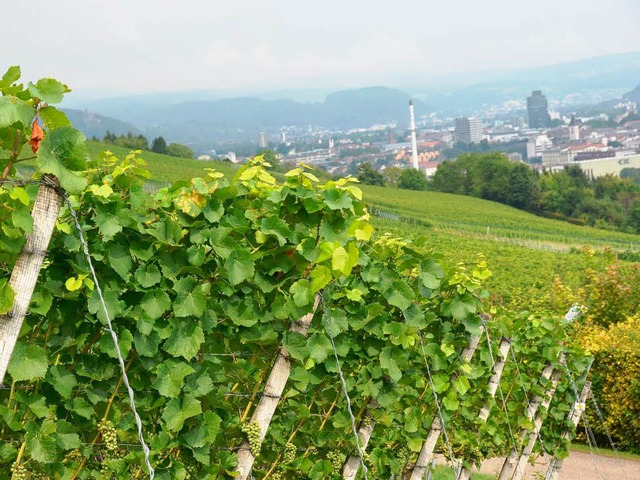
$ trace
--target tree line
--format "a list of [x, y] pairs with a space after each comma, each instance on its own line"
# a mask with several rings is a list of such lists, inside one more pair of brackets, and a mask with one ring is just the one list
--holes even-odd
[[103, 138], [103, 142], [109, 144], [136, 150], [140, 150], [151, 151], [156, 153], [169, 155], [182, 158], [194, 158], [195, 153], [192, 149], [185, 145], [174, 143], [167, 144], [166, 140], [161, 136], [154, 138], [150, 146], [148, 140], [144, 135], [140, 134], [136, 135], [131, 132], [118, 136], [108, 130]]
[[[640, 186], [631, 179], [608, 175], [592, 179], [577, 165], [568, 165], [560, 172], [534, 171], [527, 164], [510, 161], [500, 152], [462, 154], [455, 160], [446, 160], [440, 164], [437, 171], [431, 180], [427, 180], [423, 173], [413, 169], [404, 169], [395, 186], [417, 190], [428, 190], [472, 196], [505, 204], [543, 216], [569, 221], [573, 223], [640, 233]], [[364, 184], [393, 185], [386, 181], [383, 173], [377, 172], [369, 165], [358, 166], [357, 177]]]

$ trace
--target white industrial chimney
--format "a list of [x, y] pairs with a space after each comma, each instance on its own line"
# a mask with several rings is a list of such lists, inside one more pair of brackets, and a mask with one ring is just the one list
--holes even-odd
[[419, 169], [418, 161], [417, 148], [416, 131], [414, 110], [413, 103], [412, 99], [409, 102], [410, 127], [411, 138], [412, 156], [412, 167], [415, 169]]

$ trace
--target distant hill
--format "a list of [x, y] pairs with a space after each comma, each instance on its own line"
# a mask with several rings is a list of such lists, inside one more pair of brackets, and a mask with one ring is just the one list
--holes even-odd
[[619, 98], [636, 85], [640, 79], [640, 52], [633, 52], [584, 59], [546, 66], [499, 72], [487, 72], [476, 74], [459, 74], [454, 87], [433, 85], [427, 89], [410, 89], [415, 93], [434, 110], [452, 114], [466, 114], [511, 100], [523, 100], [535, 89], [541, 89], [552, 104], [577, 105], [598, 103], [613, 98]]
[[102, 140], [107, 130], [117, 135], [127, 134], [129, 132], [136, 134], [144, 133], [141, 130], [130, 124], [112, 117], [101, 115], [87, 110], [63, 109], [74, 126], [78, 129], [88, 138], [96, 137]]
[[640, 105], [640, 85], [638, 85], [631, 91], [623, 95], [623, 99], [626, 100], [630, 101], [635, 102], [639, 105]]
[[[255, 139], [259, 132], [275, 133], [285, 126], [305, 126], [310, 125], [343, 130], [368, 127], [375, 124], [397, 122], [401, 125], [407, 125], [409, 94], [400, 90], [383, 87], [371, 87], [338, 92], [328, 95], [323, 102], [302, 102], [285, 99], [275, 99], [269, 100], [253, 97], [230, 98], [163, 104], [150, 103], [146, 97], [132, 97], [128, 109], [123, 108], [124, 100], [120, 99], [112, 104], [102, 101], [87, 105], [89, 109], [108, 115], [114, 112], [120, 118], [137, 126], [150, 138], [161, 135], [168, 140], [188, 144], [197, 149], [206, 150], [211, 143], [222, 140]], [[426, 106], [417, 100], [414, 107], [418, 113], [426, 113]]]

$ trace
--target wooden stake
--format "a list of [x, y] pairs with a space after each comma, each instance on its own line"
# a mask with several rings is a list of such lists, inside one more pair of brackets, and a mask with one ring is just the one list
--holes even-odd
[[[282, 346], [273, 366], [258, 404], [251, 418], [251, 422], [257, 423], [260, 428], [259, 440], [262, 444], [289, 377], [291, 370], [291, 364], [288, 353]], [[249, 444], [246, 439], [239, 448], [238, 455], [238, 464], [235, 471], [239, 473], [235, 478], [245, 480], [249, 477], [255, 458], [250, 449]], [[313, 311], [292, 324], [289, 331], [299, 333], [306, 336], [315, 312], [321, 300], [320, 294], [316, 294], [314, 301]]]
[[[585, 405], [591, 394], [591, 382], [586, 382], [581, 392], [579, 399], [577, 399], [569, 416], [572, 423], [576, 428], [585, 409]], [[554, 456], [549, 465], [545, 479], [546, 480], [558, 480], [560, 471], [563, 465], [564, 459], [560, 459]], [[563, 435], [563, 438], [570, 441], [572, 436], [572, 430], [566, 430]]]
[[[534, 429], [529, 434], [529, 440], [518, 460], [518, 464], [512, 478], [514, 480], [522, 480], [527, 464], [537, 440], [543, 421], [542, 415], [538, 412], [534, 424]], [[560, 378], [560, 371], [555, 370], [551, 378], [551, 383], [545, 394], [545, 399], [542, 401], [541, 406], [544, 410], [548, 410], [550, 404], [554, 394]]]
[[[368, 406], [363, 419], [358, 430], [358, 436], [360, 440], [360, 446], [362, 451], [365, 452], [375, 426], [375, 421], [371, 418]], [[360, 457], [357, 455], [350, 455], [343, 466], [342, 473], [344, 480], [354, 480], [360, 467]]]
[[[495, 396], [504, 368], [506, 362], [506, 358], [511, 346], [511, 340], [503, 337], [499, 349], [499, 356], [498, 360], [494, 365], [492, 375], [488, 383], [488, 390], [489, 398], [485, 403], [478, 416], [483, 424], [488, 420], [491, 407], [491, 401]], [[469, 480], [471, 475], [471, 470], [468, 468], [463, 466], [460, 470], [457, 480]]]
[[[518, 450], [514, 446], [511, 450], [509, 455], [506, 459], [504, 463], [498, 480], [510, 480], [517, 465], [517, 460], [519, 456]], [[534, 416], [535, 416], [539, 406], [543, 399], [536, 394], [531, 401], [527, 408], [526, 417], [528, 421], [533, 422]], [[553, 365], [547, 364], [543, 370], [540, 378], [547, 380], [550, 378], [554, 369]], [[522, 432], [522, 443], [526, 438], [527, 432], [526, 430]]]
[[32, 233], [26, 235], [26, 242], [19, 255], [13, 270], [9, 283], [16, 294], [12, 308], [6, 315], [0, 315], [0, 384], [3, 383], [5, 374], [19, 334], [23, 324], [39, 274], [42, 264], [47, 252], [50, 240], [63, 200], [61, 196], [54, 187], [59, 185], [57, 179], [51, 175], [46, 175], [42, 178], [52, 185], [41, 184], [33, 207], [32, 214], [34, 225]]
[[[419, 480], [423, 479], [429, 467], [435, 447], [442, 431], [442, 425], [436, 409], [436, 415], [432, 423], [431, 427], [423, 444], [414, 468], [411, 473], [410, 480]], [[470, 361], [478, 346], [484, 328], [483, 326], [480, 335], [471, 337], [469, 346], [464, 349], [460, 356], [461, 362], [466, 363]], [[455, 377], [450, 380], [453, 382]]]

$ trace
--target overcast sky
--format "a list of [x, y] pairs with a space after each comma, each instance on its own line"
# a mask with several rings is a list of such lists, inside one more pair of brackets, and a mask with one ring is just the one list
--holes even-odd
[[430, 76], [444, 73], [476, 71], [540, 65], [614, 53], [640, 51], [640, 0], [451, 0], [386, 0], [171, 0], [28, 0], [4, 2], [1, 9], [2, 37], [0, 70], [17, 63], [22, 66], [25, 80], [53, 75], [77, 91], [138, 92], [198, 89], [342, 88], [381, 84], [398, 86], [406, 76]]

